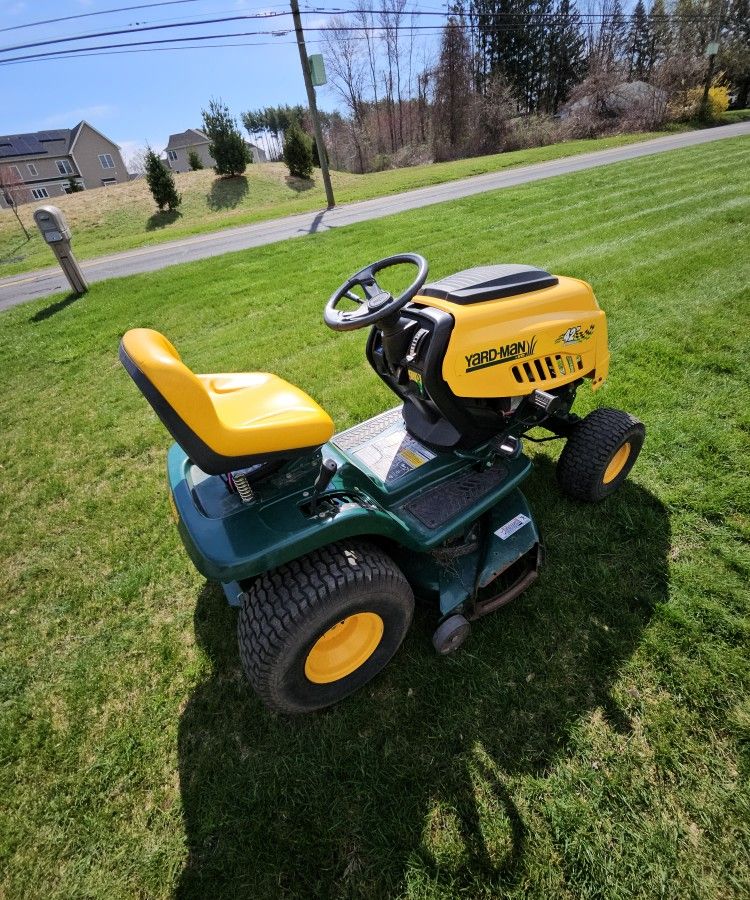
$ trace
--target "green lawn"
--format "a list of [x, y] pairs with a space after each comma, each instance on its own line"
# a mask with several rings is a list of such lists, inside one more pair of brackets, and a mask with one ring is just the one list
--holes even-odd
[[[290, 178], [284, 164], [250, 165], [244, 178], [218, 179], [210, 169], [175, 176], [183, 201], [178, 213], [158, 213], [143, 179], [103, 190], [87, 191], [54, 200], [65, 213], [74, 235], [73, 247], [80, 260], [184, 237], [325, 207], [325, 197], [319, 172], [313, 182]], [[640, 133], [589, 140], [579, 140], [527, 150], [360, 175], [342, 172], [331, 173], [338, 204], [382, 196], [457, 179], [627, 144], [661, 136], [657, 133]], [[20, 215], [32, 237], [26, 242], [11, 211], [0, 210], [0, 277], [51, 265], [54, 261], [48, 247], [43, 243], [31, 218], [36, 202], [19, 207]]]
[[739, 109], [735, 110], [728, 110], [722, 114], [722, 124], [735, 124], [741, 122], [750, 121], [750, 109]]
[[[750, 331], [747, 173], [750, 141], [735, 139], [568, 176], [143, 276], [97, 284], [85, 298], [37, 302], [3, 313], [0, 340], [2, 695], [0, 699], [0, 896], [11, 898], [410, 898], [687, 898], [724, 900], [750, 897], [750, 532], [748, 335]], [[595, 397], [583, 389], [577, 411], [608, 404], [632, 411], [647, 423], [648, 440], [630, 481], [602, 507], [583, 507], [561, 498], [554, 485], [555, 443], [531, 448], [538, 465], [525, 487], [546, 542], [546, 562], [538, 583], [511, 606], [477, 623], [467, 646], [451, 658], [437, 658], [430, 645], [433, 610], [421, 608], [405, 644], [386, 671], [360, 694], [328, 712], [290, 721], [267, 714], [242, 679], [234, 638], [235, 615], [190, 566], [170, 518], [163, 479], [167, 435], [116, 360], [119, 335], [135, 324], [163, 329], [198, 371], [270, 369], [306, 387], [344, 428], [394, 402], [364, 361], [365, 333], [333, 334], [322, 326], [321, 309], [331, 289], [363, 263], [399, 250], [417, 250], [432, 260], [434, 277], [473, 264], [517, 260], [591, 280], [610, 321], [611, 379]]]

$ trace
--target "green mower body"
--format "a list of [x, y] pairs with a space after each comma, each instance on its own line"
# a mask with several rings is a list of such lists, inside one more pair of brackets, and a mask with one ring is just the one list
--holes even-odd
[[[326, 545], [361, 536], [380, 541], [402, 569], [417, 593], [438, 598], [441, 616], [460, 611], [471, 619], [492, 603], [493, 608], [523, 590], [535, 577], [539, 559], [539, 535], [528, 506], [518, 486], [531, 470], [531, 462], [522, 454], [514, 459], [498, 459], [491, 444], [469, 453], [431, 451], [406, 433], [400, 408], [392, 409], [333, 437], [319, 453], [284, 467], [257, 487], [252, 503], [244, 503], [236, 493], [229, 494], [221, 476], [208, 476], [194, 465], [177, 443], [168, 454], [169, 485], [183, 542], [196, 568], [209, 579], [221, 582], [231, 605], [241, 605], [246, 581]], [[336, 462], [336, 473], [323, 495], [315, 499], [313, 488], [321, 457]], [[502, 582], [502, 590], [488, 590], [507, 571], [513, 575]]]

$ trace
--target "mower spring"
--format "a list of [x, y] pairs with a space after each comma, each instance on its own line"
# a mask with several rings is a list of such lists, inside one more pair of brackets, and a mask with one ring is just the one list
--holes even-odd
[[230, 477], [233, 486], [243, 503], [249, 503], [253, 502], [255, 498], [255, 494], [248, 480], [246, 475], [237, 473], [232, 473]]

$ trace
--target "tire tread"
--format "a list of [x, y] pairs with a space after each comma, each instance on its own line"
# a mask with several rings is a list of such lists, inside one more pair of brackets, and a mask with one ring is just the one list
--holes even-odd
[[[280, 712], [298, 712], [297, 708], [282, 701], [273, 689], [275, 662], [280, 656], [285, 645], [302, 625], [309, 614], [325, 605], [332, 594], [341, 589], [359, 584], [372, 584], [376, 579], [384, 589], [396, 594], [405, 590], [411, 595], [411, 588], [398, 567], [373, 543], [361, 541], [327, 545], [258, 577], [249, 589], [238, 619], [238, 638], [241, 661], [251, 685], [266, 705]], [[357, 566], [341, 566], [342, 555], [351, 551], [357, 552]]]
[[[637, 418], [621, 410], [603, 407], [591, 412], [577, 425], [566, 442], [557, 465], [557, 479], [562, 490], [573, 499], [585, 502], [596, 502], [611, 493], [626, 477], [636, 460], [645, 436], [645, 428]], [[628, 439], [634, 447], [623, 470], [610, 485], [602, 485], [602, 474], [616, 450]]]

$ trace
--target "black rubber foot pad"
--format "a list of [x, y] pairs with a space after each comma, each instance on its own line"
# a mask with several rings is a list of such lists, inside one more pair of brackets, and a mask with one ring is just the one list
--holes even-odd
[[427, 528], [436, 529], [471, 506], [503, 482], [509, 472], [503, 463], [497, 463], [492, 467], [479, 472], [472, 472], [450, 483], [438, 485], [403, 506], [404, 510], [424, 524]]

